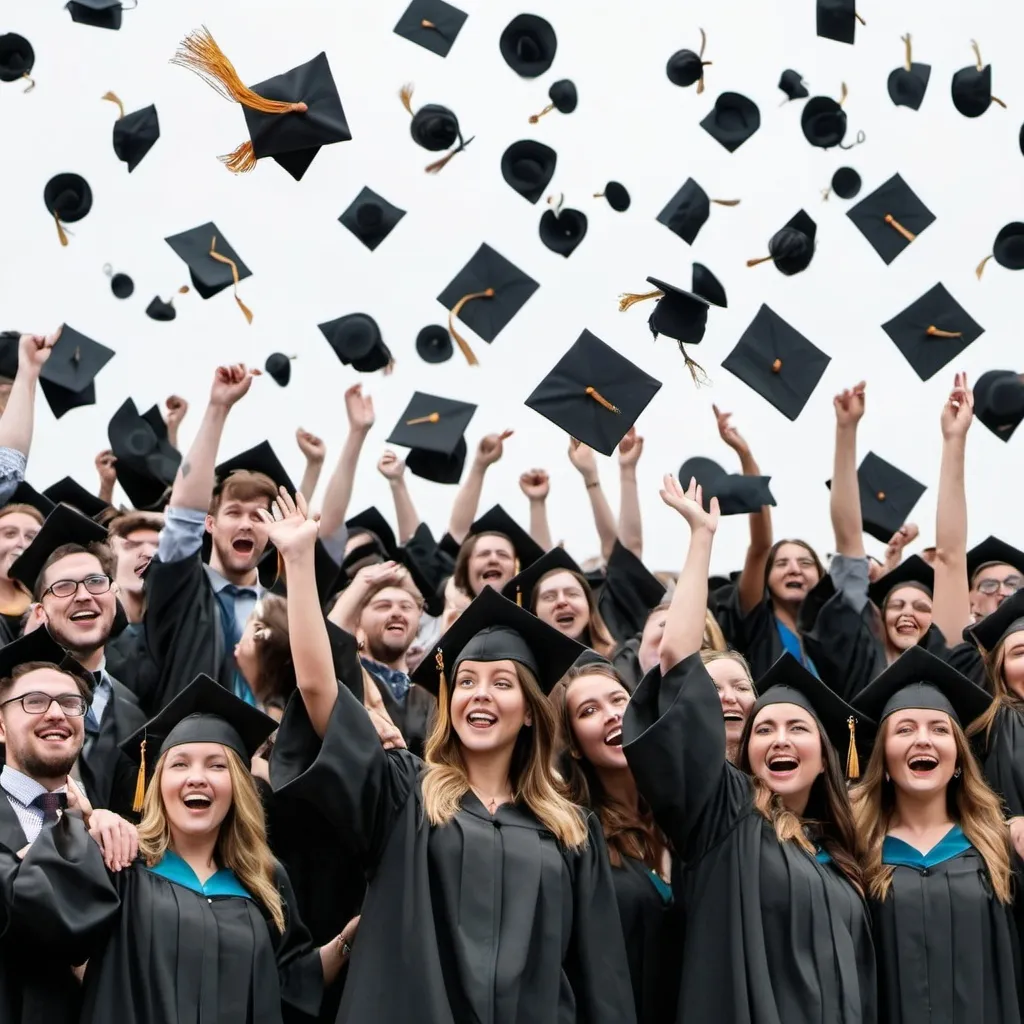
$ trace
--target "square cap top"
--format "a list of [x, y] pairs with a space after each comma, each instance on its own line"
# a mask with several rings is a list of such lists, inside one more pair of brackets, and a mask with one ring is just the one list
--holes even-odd
[[240, 470], [263, 474], [271, 479], [279, 488], [283, 486], [292, 497], [297, 489], [268, 441], [264, 440], [255, 446], [216, 466], [217, 491], [232, 472]]
[[862, 461], [857, 473], [864, 531], [885, 545], [906, 522], [914, 507], [927, 488], [904, 472], [870, 451]]
[[679, 481], [685, 488], [692, 476], [702, 486], [705, 507], [709, 507], [712, 496], [719, 500], [720, 513], [724, 516], [759, 512], [765, 506], [775, 506], [776, 502], [770, 490], [771, 476], [751, 476], [727, 473], [710, 459], [692, 458], [683, 463], [679, 471]]
[[733, 92], [724, 92], [716, 99], [714, 108], [700, 123], [703, 128], [725, 148], [730, 152], [734, 152], [760, 128], [761, 120], [759, 109], [755, 103], [746, 96]]
[[[436, 299], [453, 314], [458, 307], [457, 317], [486, 342], [492, 342], [539, 288], [539, 284], [484, 242], [469, 261]], [[480, 294], [493, 289], [493, 296], [487, 297]], [[471, 296], [477, 297], [471, 301], [467, 298]]]
[[113, 148], [118, 159], [127, 164], [129, 173], [134, 170], [160, 137], [159, 120], [155, 104], [125, 115], [114, 123], [112, 138]]
[[657, 221], [662, 224], [689, 244], [693, 243], [710, 214], [710, 199], [701, 186], [692, 177], [687, 180], [658, 215]]
[[803, 409], [832, 359], [766, 305], [762, 305], [756, 316], [722, 365], [773, 405], [790, 420], [795, 420]]
[[465, 12], [442, 0], [412, 0], [395, 26], [394, 33], [442, 57], [447, 56], [468, 16]]
[[416, 391], [413, 395], [408, 405], [387, 440], [387, 444], [396, 444], [407, 448], [449, 455], [454, 452], [478, 407], [472, 404]]
[[252, 273], [212, 221], [201, 226], [164, 239], [189, 268], [192, 283], [203, 299], [207, 299], [232, 286], [234, 282], [231, 266], [214, 259], [210, 254], [212, 247], [220, 255], [232, 261], [237, 268], [239, 280], [247, 279]]
[[406, 212], [390, 203], [370, 188], [364, 186], [357, 196], [339, 218], [340, 222], [371, 251], [375, 250], [405, 216]]
[[898, 173], [847, 211], [847, 215], [888, 266], [915, 238], [937, 219]]
[[162, 438], [149, 419], [139, 414], [133, 400], [127, 399], [108, 423], [108, 439], [117, 461], [117, 480], [137, 510], [163, 509], [181, 462], [181, 454], [168, 442], [165, 431]]
[[96, 376], [115, 354], [113, 350], [97, 342], [65, 324], [59, 337], [41, 371], [41, 379], [73, 393], [81, 392], [94, 382]]
[[826, 38], [842, 43], [853, 44], [855, 40], [856, 17], [855, 0], [817, 0], [816, 11], [816, 30], [819, 37]]
[[662, 386], [660, 382], [650, 376], [588, 330], [584, 330], [576, 341], [524, 402], [576, 439], [605, 455], [610, 455]]
[[[17, 667], [32, 662], [41, 662], [69, 668], [77, 665], [80, 675], [81, 667], [71, 657], [63, 646], [49, 633], [48, 628], [44, 625], [5, 645], [0, 652], [0, 679], [9, 678]], [[90, 680], [90, 687], [94, 684], [94, 680]]]
[[967, 566], [969, 583], [972, 589], [976, 584], [978, 575], [984, 567], [992, 565], [1008, 565], [1024, 575], [1024, 552], [993, 536], [990, 536], [967, 552]]
[[66, 476], [43, 491], [43, 495], [52, 502], [70, 506], [91, 519], [96, 519], [111, 508], [109, 504], [91, 492], [77, 481], [70, 477]]
[[100, 28], [119, 30], [121, 26], [123, 9], [120, 0], [70, 0], [65, 6], [74, 22]]
[[90, 544], [106, 542], [107, 530], [76, 510], [64, 505], [58, 505], [46, 519], [35, 538], [11, 566], [8, 573], [10, 577], [19, 581], [32, 591], [45, 563], [52, 553], [63, 545], [73, 543], [86, 547]]
[[940, 282], [905, 309], [882, 326], [921, 380], [927, 380], [953, 360], [984, 333], [984, 328], [977, 324]]
[[930, 596], [934, 587], [934, 569], [922, 558], [916, 554], [905, 559], [893, 569], [869, 584], [868, 593], [871, 600], [879, 609], [883, 609], [890, 594], [900, 587], [911, 585], [916, 586]]
[[499, 505], [494, 506], [470, 526], [470, 536], [477, 536], [490, 533], [503, 535], [511, 541], [520, 569], [530, 566], [544, 555], [544, 549]]
[[25, 481], [21, 481], [13, 493], [0, 509], [15, 504], [27, 505], [37, 510], [45, 518], [56, 508], [56, 502], [37, 491]]

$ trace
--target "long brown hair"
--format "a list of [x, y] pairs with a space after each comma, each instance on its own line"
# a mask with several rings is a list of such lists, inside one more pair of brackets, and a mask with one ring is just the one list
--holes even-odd
[[577, 572], [559, 567], [552, 569], [540, 577], [533, 586], [531, 611], [535, 616], [541, 584], [543, 580], [557, 573], [566, 572], [575, 580], [582, 590], [588, 609], [588, 623], [580, 637], [574, 639], [594, 650], [605, 658], [610, 658], [616, 649], [616, 645], [607, 626], [599, 612], [592, 588], [583, 575]]
[[264, 594], [257, 602], [252, 614], [257, 624], [253, 637], [258, 658], [257, 677], [253, 690], [259, 693], [262, 704], [284, 708], [297, 685], [289, 638], [287, 607], [285, 599], [274, 594]]
[[814, 780], [803, 818], [785, 808], [780, 796], [752, 772], [748, 754], [749, 742], [756, 715], [753, 711], [748, 717], [741, 737], [738, 767], [752, 777], [755, 809], [771, 823], [780, 842], [793, 841], [811, 855], [815, 854], [815, 842], [830, 855], [836, 866], [860, 894], [864, 895], [864, 878], [857, 856], [857, 834], [844, 774], [836, 753], [816, 715], [811, 716], [818, 730], [824, 771]]
[[1006, 645], [1005, 639], [992, 650], [983, 654], [983, 661], [986, 678], [987, 688], [993, 695], [993, 700], [988, 709], [968, 727], [966, 734], [970, 739], [984, 732], [986, 745], [990, 740], [992, 728], [1000, 710], [1004, 708], [1024, 711], [1024, 701], [1006, 685], [1004, 670]]
[[819, 580], [826, 576], [826, 570], [819, 557], [809, 543], [796, 538], [790, 538], [777, 541], [772, 545], [765, 564], [764, 575], [764, 589], [770, 598], [768, 590], [769, 578], [780, 548], [787, 544], [795, 545], [804, 548], [811, 556], [818, 572]]
[[[702, 641], [702, 651], [720, 652], [724, 653], [728, 652], [728, 645], [722, 629], [715, 616], [709, 608], [705, 613], [705, 623]], [[738, 659], [747, 665], [741, 655]]]
[[653, 816], [642, 797], [637, 806], [629, 807], [612, 801], [606, 792], [594, 767], [581, 753], [576, 744], [567, 699], [568, 690], [573, 682], [585, 676], [598, 675], [618, 683], [628, 696], [629, 691], [613, 668], [601, 664], [572, 668], [552, 690], [548, 698], [556, 711], [560, 727], [560, 768], [569, 798], [577, 805], [590, 808], [598, 815], [606, 841], [612, 866], [621, 867], [624, 856], [642, 862], [650, 869], [658, 871], [660, 867], [660, 855], [667, 845], [656, 826]]
[[[986, 866], [995, 895], [1003, 904], [1011, 901], [1011, 865], [1007, 830], [1003, 820], [1001, 802], [985, 781], [962, 728], [950, 718], [961, 776], [951, 780], [947, 787], [947, 808], [951, 818], [959, 824], [966, 838], [979, 852]], [[862, 780], [851, 793], [860, 844], [860, 854], [869, 893], [875, 899], [884, 900], [891, 889], [894, 866], [882, 863], [882, 849], [895, 809], [895, 784], [886, 780], [884, 732], [888, 723], [883, 722]]]
[[[553, 768], [558, 725], [554, 710], [544, 695], [533, 673], [518, 663], [514, 663], [518, 680], [532, 718], [532, 725], [521, 728], [515, 743], [509, 774], [514, 802], [525, 804], [544, 827], [566, 847], [579, 848], [587, 845], [588, 831], [582, 811], [563, 794]], [[425, 768], [422, 778], [423, 805], [427, 820], [436, 827], [449, 823], [460, 808], [463, 798], [470, 790], [461, 744], [451, 718], [451, 687], [442, 673], [435, 720], [425, 746]]]
[[[264, 810], [249, 770], [234, 751], [225, 747], [226, 761], [232, 786], [232, 805], [220, 826], [214, 852], [214, 859], [219, 868], [231, 870], [241, 884], [267, 912], [280, 933], [284, 933], [285, 921], [282, 900], [276, 884], [275, 862], [267, 842]], [[138, 828], [139, 852], [149, 867], [156, 865], [171, 846], [171, 834], [160, 786], [163, 770], [173, 748], [160, 756], [146, 792], [142, 820]]]
[[455, 586], [470, 598], [476, 596], [471, 589], [469, 575], [469, 562], [473, 554], [477, 542], [481, 537], [490, 536], [501, 538], [508, 543], [513, 554], [516, 575], [519, 570], [519, 561], [514, 542], [506, 534], [491, 530], [468, 536], [459, 549], [453, 572]]

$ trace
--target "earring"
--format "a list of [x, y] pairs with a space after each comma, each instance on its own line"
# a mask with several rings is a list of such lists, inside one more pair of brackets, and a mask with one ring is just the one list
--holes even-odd
[[958, 779], [961, 777], [962, 771], [961, 767], [958, 766], [955, 770], [953, 774], [953, 778]]
[[884, 774], [884, 778], [886, 783], [889, 783], [891, 780], [888, 772], [887, 770]]
[[570, 752], [572, 758], [578, 761], [581, 757], [580, 753], [576, 749], [571, 749]]

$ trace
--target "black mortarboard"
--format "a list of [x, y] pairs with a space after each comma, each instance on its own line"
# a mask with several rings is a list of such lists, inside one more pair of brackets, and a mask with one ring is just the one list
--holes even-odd
[[544, 549], [499, 505], [494, 506], [483, 515], [477, 518], [470, 526], [469, 535], [474, 536], [490, 533], [503, 535], [511, 541], [521, 570], [533, 564], [544, 555]]
[[8, 576], [19, 581], [32, 591], [46, 561], [54, 551], [66, 544], [78, 544], [85, 547], [92, 543], [103, 543], [107, 537], [107, 530], [76, 510], [64, 505], [60, 505], [48, 516], [33, 541], [13, 563], [8, 572]]
[[786, 322], [764, 303], [733, 350], [722, 364], [723, 368], [732, 373], [763, 397], [791, 421], [797, 418], [820, 380], [831, 358]]
[[[198, 227], [164, 239], [188, 266], [192, 283], [203, 299], [208, 299], [237, 283], [233, 271], [237, 271], [237, 280], [241, 281], [251, 276], [251, 272], [212, 221]], [[210, 256], [212, 250], [228, 262], [223, 262]]]
[[425, 362], [432, 364], [442, 363], [450, 359], [453, 353], [452, 339], [447, 329], [441, 325], [428, 325], [421, 329], [417, 336], [415, 344], [417, 353]]
[[719, 307], [727, 308], [727, 297], [724, 287], [713, 273], [703, 264], [694, 261], [692, 268], [692, 280], [691, 289], [694, 294]]
[[790, 653], [784, 653], [755, 684], [759, 696], [750, 714], [752, 720], [764, 707], [782, 703], [795, 704], [816, 717], [833, 747], [845, 762], [847, 778], [855, 779], [860, 776], [859, 762], [866, 757], [876, 725], [864, 712], [854, 709], [805, 668]]
[[616, 181], [608, 181], [602, 193], [594, 194], [594, 198], [605, 198], [611, 208], [617, 212], [624, 212], [629, 209], [631, 198], [627, 189], [620, 183]]
[[829, 149], [841, 144], [847, 130], [847, 116], [842, 106], [846, 96], [845, 82], [842, 87], [842, 99], [838, 101], [826, 96], [817, 96], [810, 99], [801, 112], [801, 127], [805, 137], [810, 144], [817, 148]]
[[54, 415], [58, 419], [73, 408], [95, 404], [95, 377], [114, 355], [114, 351], [71, 328], [65, 324], [48, 360], [44, 363], [40, 376], [43, 393]]
[[34, 65], [35, 56], [33, 48], [28, 40], [24, 37], [15, 33], [2, 33], [0, 37], [0, 82], [10, 82], [28, 78]]
[[425, 656], [412, 676], [412, 680], [439, 696], [439, 672], [443, 671], [449, 692], [460, 662], [468, 660], [486, 662], [509, 660], [521, 665], [534, 675], [546, 695], [584, 651], [583, 646], [558, 631], [488, 586], [474, 600], [437, 642], [434, 652]]
[[647, 323], [655, 337], [662, 335], [682, 343], [697, 344], [703, 339], [706, 330], [709, 302], [705, 298], [650, 276], [646, 280], [661, 292]]
[[604, 455], [610, 455], [661, 387], [661, 384], [589, 331], [585, 330], [524, 402], [576, 439]]
[[[445, 289], [437, 296], [437, 301], [485, 341], [492, 342], [526, 303], [540, 285], [485, 242]], [[482, 296], [487, 290], [493, 290], [493, 296]]]
[[966, 629], [965, 633], [983, 652], [994, 652], [1009, 634], [1024, 629], [1024, 589], [1008, 597], [993, 611]]
[[847, 215], [865, 237], [886, 264], [890, 264], [923, 231], [937, 219], [897, 173], [877, 189], [847, 211]]
[[501, 33], [499, 47], [503, 58], [511, 69], [523, 78], [536, 78], [548, 70], [553, 62], [557, 48], [556, 34], [550, 23], [537, 15], [521, 14], [512, 19]]
[[894, 568], [869, 584], [868, 591], [869, 598], [879, 609], [883, 608], [890, 593], [903, 586], [916, 585], [931, 596], [934, 585], [934, 569], [918, 555], [912, 555]]
[[352, 367], [359, 372], [368, 373], [386, 368], [392, 361], [391, 353], [384, 342], [378, 325], [372, 317], [364, 313], [351, 313], [332, 321], [319, 324], [319, 328], [341, 362]]
[[816, 36], [852, 45], [855, 41], [855, 30], [857, 18], [855, 7], [855, 0], [816, 0]]
[[110, 284], [111, 290], [115, 297], [122, 299], [130, 298], [134, 291], [134, 283], [130, 276], [121, 272], [110, 274]]
[[575, 83], [568, 79], [562, 79], [553, 83], [548, 90], [549, 104], [537, 114], [530, 116], [529, 123], [534, 124], [549, 113], [556, 110], [561, 113], [566, 114], [574, 113], [578, 104], [578, 95]]
[[698, 82], [698, 93], [703, 92], [704, 85], [703, 80], [704, 75], [703, 68], [708, 62], [702, 61], [706, 46], [706, 33], [701, 29], [701, 44], [699, 52], [684, 48], [677, 51], [668, 59], [666, 66], [666, 74], [671, 83], [680, 87], [688, 87]]
[[114, 124], [112, 132], [112, 143], [116, 157], [126, 164], [129, 174], [135, 169], [160, 137], [159, 119], [155, 105], [151, 105], [128, 114], [124, 114], [123, 103], [112, 93], [107, 93], [105, 98], [111, 99], [118, 104], [121, 115]]
[[[317, 592], [321, 604], [326, 604], [329, 600], [341, 587], [339, 579], [339, 565], [327, 551], [322, 541], [318, 538], [314, 546], [314, 570]], [[260, 584], [264, 589], [278, 596], [287, 597], [287, 582], [286, 573], [282, 572], [283, 564], [276, 549], [272, 543], [268, 543], [263, 555], [257, 565], [257, 571]], [[205, 534], [204, 538], [203, 557], [205, 562], [209, 560], [210, 548]]]
[[117, 463], [117, 479], [135, 508], [141, 510], [158, 510], [164, 506], [181, 461], [181, 455], [165, 437], [161, 438], [148, 420], [139, 414], [133, 400], [128, 398], [108, 423], [108, 439]]
[[543, 213], [539, 225], [539, 237], [546, 248], [567, 258], [579, 245], [586, 235], [588, 223], [586, 215], [578, 210], [564, 207], [558, 210], [550, 209]]
[[345, 525], [350, 538], [364, 532], [369, 533], [378, 544], [378, 552], [386, 559], [397, 559], [398, 546], [394, 531], [381, 512], [374, 505], [346, 520]]
[[964, 117], [975, 118], [984, 114], [993, 101], [1005, 108], [1005, 103], [991, 94], [991, 65], [983, 64], [978, 43], [971, 41], [976, 60], [975, 65], [962, 68], [954, 74], [951, 83], [951, 93], [954, 106]]
[[43, 495], [52, 502], [70, 506], [89, 518], [95, 520], [110, 509], [109, 504], [97, 496], [71, 477], [66, 476], [43, 491]]
[[265, 475], [278, 487], [284, 487], [289, 495], [294, 495], [297, 489], [268, 441], [264, 440], [258, 444], [216, 466], [216, 488], [218, 492], [229, 475], [236, 471], [242, 470]]
[[862, 186], [861, 176], [855, 169], [848, 167], [840, 167], [833, 175], [831, 183], [831, 189], [840, 199], [850, 199], [859, 194]]
[[1024, 553], [996, 537], [990, 536], [967, 552], [967, 568], [969, 584], [973, 588], [976, 576], [983, 567], [994, 564], [1006, 564], [1016, 569], [1024, 575]]
[[786, 69], [782, 73], [777, 87], [783, 91], [790, 101], [809, 97], [809, 92], [800, 73], [792, 69]]
[[977, 278], [981, 279], [985, 267], [990, 259], [995, 259], [997, 263], [1007, 269], [1014, 270], [1024, 269], [1024, 223], [1018, 222], [1012, 222], [1003, 226], [999, 231], [993, 244], [992, 254], [984, 259], [976, 269]]
[[908, 33], [903, 39], [905, 46], [905, 60], [903, 65], [893, 70], [888, 77], [887, 86], [889, 97], [895, 105], [907, 107], [915, 111], [919, 109], [923, 101], [930, 78], [931, 65], [912, 62], [911, 38]]
[[119, 30], [121, 26], [123, 9], [120, 0], [70, 0], [65, 6], [74, 22], [105, 29]]
[[20, 481], [13, 493], [0, 508], [16, 504], [28, 505], [36, 509], [45, 519], [56, 507], [56, 503], [45, 495], [40, 493], [25, 481]]
[[468, 16], [465, 12], [441, 0], [412, 0], [395, 25], [394, 32], [406, 39], [442, 57], [447, 56]]
[[716, 99], [714, 108], [700, 123], [703, 128], [732, 153], [760, 128], [760, 113], [756, 104], [748, 98], [740, 94], [732, 92], [724, 92]]
[[66, 671], [71, 672], [87, 683], [90, 691], [95, 684], [92, 674], [86, 671], [49, 632], [47, 627], [44, 625], [4, 645], [0, 653], [0, 679], [9, 678], [17, 667], [35, 662], [55, 665]]
[[67, 238], [62, 225], [79, 221], [89, 214], [93, 201], [91, 187], [82, 176], [75, 173], [66, 172], [55, 175], [47, 183], [44, 189], [44, 204], [56, 223], [61, 244], [67, 246]]
[[973, 387], [974, 415], [993, 433], [1003, 441], [1008, 441], [1024, 418], [1024, 383], [1017, 372], [1006, 370], [990, 370], [982, 374]]
[[177, 313], [172, 301], [165, 301], [159, 296], [155, 296], [146, 308], [146, 314], [152, 319], [159, 322], [168, 322], [173, 321], [176, 317]]
[[439, 104], [426, 104], [413, 111], [412, 104], [413, 86], [410, 82], [402, 87], [399, 96], [405, 108], [411, 116], [410, 134], [416, 144], [431, 152], [439, 152], [450, 149], [446, 156], [428, 165], [425, 169], [428, 173], [437, 173], [456, 155], [467, 147], [473, 139], [466, 141], [463, 137], [457, 116], [451, 109]]
[[881, 724], [888, 716], [899, 710], [918, 709], [942, 711], [951, 716], [964, 730], [991, 706], [992, 696], [954, 668], [945, 660], [935, 656], [919, 646], [912, 646], [905, 651], [861, 692], [854, 701], [855, 708]]
[[776, 502], [769, 488], [771, 476], [750, 476], [728, 473], [719, 465], [710, 459], [695, 457], [684, 462], [680, 468], [678, 479], [685, 489], [692, 477], [702, 487], [705, 508], [709, 507], [711, 498], [716, 497], [719, 502], [721, 515], [748, 514], [758, 512], [765, 506], [774, 506]]
[[888, 543], [893, 536], [906, 522], [912, 510], [927, 488], [899, 469], [870, 451], [862, 461], [857, 472], [861, 510], [864, 531], [884, 544]]
[[368, 187], [363, 187], [358, 195], [340, 217], [339, 221], [369, 249], [374, 251], [405, 216], [406, 212], [390, 203]]
[[693, 178], [689, 178], [658, 215], [657, 221], [667, 227], [689, 244], [693, 243], [710, 214], [710, 205], [735, 206], [740, 200], [711, 200], [703, 188]]
[[815, 247], [816, 223], [804, 210], [800, 210], [778, 231], [773, 235], [768, 244], [769, 256], [748, 260], [746, 266], [751, 267], [761, 263], [771, 261], [780, 272], [788, 276], [801, 272], [808, 267], [813, 258]]
[[503, 596], [528, 611], [534, 611], [534, 597], [535, 591], [542, 578], [551, 573], [559, 571], [566, 571], [582, 575], [581, 568], [562, 547], [556, 547], [543, 554], [506, 583], [502, 589]]
[[12, 381], [16, 376], [18, 370], [20, 335], [18, 331], [2, 331], [0, 335], [0, 377], [5, 377]]
[[459, 483], [467, 452], [464, 433], [476, 410], [475, 405], [416, 391], [386, 442], [411, 449], [406, 459], [407, 467], [413, 474], [438, 483]]
[[944, 367], [984, 333], [984, 328], [977, 324], [940, 282], [913, 303], [882, 326], [922, 381], [927, 380]]
[[536, 203], [544, 193], [554, 174], [557, 161], [557, 155], [554, 149], [542, 143], [528, 139], [515, 142], [506, 149], [502, 157], [501, 172], [506, 183], [515, 191], [532, 203]]
[[264, 368], [266, 373], [279, 385], [283, 387], [287, 386], [291, 377], [291, 363], [294, 358], [279, 352], [276, 352], [267, 357]]

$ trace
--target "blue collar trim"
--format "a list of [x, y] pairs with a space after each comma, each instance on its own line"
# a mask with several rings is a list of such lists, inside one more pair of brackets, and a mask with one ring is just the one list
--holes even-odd
[[885, 864], [906, 866], [917, 869], [927, 869], [959, 856], [971, 848], [972, 844], [965, 837], [959, 825], [954, 825], [932, 849], [923, 853], [904, 841], [894, 836], [888, 836], [883, 840], [882, 859]]
[[228, 869], [220, 869], [206, 881], [205, 885], [201, 883], [191, 867], [179, 856], [169, 849], [160, 862], [147, 869], [152, 873], [198, 894], [210, 897], [235, 897], [252, 899], [251, 895], [240, 883], [234, 873]]

